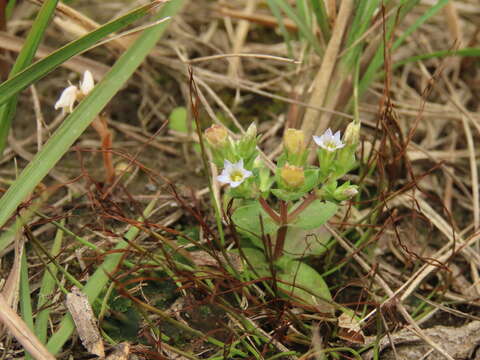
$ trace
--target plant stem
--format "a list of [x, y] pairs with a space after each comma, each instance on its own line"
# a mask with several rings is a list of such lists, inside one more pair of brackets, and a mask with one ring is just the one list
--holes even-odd
[[315, 200], [318, 198], [314, 192], [310, 194], [309, 194], [299, 206], [290, 214], [288, 216], [287, 222], [291, 222], [303, 211]]
[[287, 202], [282, 200], [279, 204], [280, 215], [281, 225], [277, 232], [277, 236], [273, 256], [274, 261], [278, 259], [282, 255], [285, 241], [288, 228], [288, 211]]
[[272, 219], [273, 220], [278, 224], [282, 224], [281, 218], [268, 204], [264, 198], [260, 197], [259, 200], [259, 202], [262, 207]]

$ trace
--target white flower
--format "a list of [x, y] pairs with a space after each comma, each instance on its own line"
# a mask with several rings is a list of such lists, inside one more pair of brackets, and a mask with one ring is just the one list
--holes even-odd
[[54, 107], [56, 110], [60, 108], [65, 112], [70, 113], [73, 111], [73, 107], [75, 102], [77, 98], [77, 94], [78, 90], [76, 86], [75, 85], [71, 85], [64, 89]]
[[345, 145], [341, 140], [341, 136], [340, 131], [337, 131], [334, 135], [332, 132], [330, 128], [328, 128], [325, 132], [325, 133], [320, 136], [313, 136], [315, 143], [324, 149], [331, 152], [344, 147]]
[[64, 112], [71, 113], [73, 109], [75, 102], [81, 100], [88, 95], [90, 91], [95, 87], [93, 77], [90, 71], [86, 70], [84, 73], [83, 78], [79, 85], [80, 89], [76, 85], [71, 85], [64, 89], [58, 100], [55, 104], [54, 108], [57, 109], [61, 108]]
[[84, 73], [83, 78], [80, 84], [80, 92], [81, 92], [83, 96], [87, 96], [89, 93], [94, 87], [94, 80], [92, 75], [90, 71], [86, 70]]
[[243, 159], [233, 164], [229, 160], [224, 160], [224, 168], [221, 174], [217, 178], [217, 180], [224, 184], [229, 184], [233, 188], [237, 187], [248, 177], [252, 176], [252, 172], [244, 169]]

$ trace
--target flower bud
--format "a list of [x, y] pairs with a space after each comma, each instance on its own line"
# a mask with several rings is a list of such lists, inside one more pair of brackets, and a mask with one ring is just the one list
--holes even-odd
[[249, 138], [256, 138], [257, 134], [257, 128], [255, 124], [253, 122], [248, 128], [246, 132], [245, 136]]
[[302, 153], [305, 149], [305, 136], [303, 131], [291, 128], [290, 128], [285, 131], [284, 138], [284, 146], [286, 150], [290, 153], [294, 154], [298, 154]]
[[222, 147], [227, 143], [228, 134], [227, 130], [224, 126], [215, 124], [205, 130], [204, 134], [207, 141], [213, 148], [217, 148]]
[[358, 191], [356, 186], [350, 186], [343, 191], [343, 195], [348, 198], [351, 198], [358, 194]]
[[344, 140], [345, 144], [350, 145], [356, 145], [359, 143], [360, 133], [360, 122], [352, 121], [347, 127], [345, 131]]
[[281, 178], [289, 188], [297, 188], [303, 185], [305, 181], [305, 177], [303, 168], [287, 164], [286, 163], [280, 171]]
[[358, 186], [354, 185], [350, 185], [348, 181], [336, 189], [333, 193], [333, 197], [338, 201], [343, 201], [348, 200], [352, 198], [356, 195], [358, 194]]

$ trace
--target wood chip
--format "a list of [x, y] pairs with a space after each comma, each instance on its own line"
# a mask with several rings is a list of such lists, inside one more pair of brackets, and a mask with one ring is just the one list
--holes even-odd
[[108, 360], [127, 360], [129, 359], [130, 349], [130, 344], [128, 343], [120, 343], [114, 347], [114, 351], [105, 359]]
[[93, 311], [86, 295], [80, 291], [77, 287], [73, 287], [71, 291], [67, 296], [66, 305], [73, 319], [77, 329], [77, 331], [84, 347], [91, 353], [103, 358], [105, 357], [104, 345], [98, 329], [97, 323]]

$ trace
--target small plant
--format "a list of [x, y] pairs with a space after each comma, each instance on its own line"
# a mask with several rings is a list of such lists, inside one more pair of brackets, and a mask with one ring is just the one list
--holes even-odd
[[232, 210], [231, 218], [237, 231], [243, 236], [239, 248], [248, 263], [248, 270], [242, 273], [251, 278], [274, 278], [278, 280], [276, 287], [300, 302], [316, 306], [325, 313], [332, 312], [330, 291], [319, 273], [302, 260], [308, 257], [321, 255], [327, 250], [330, 236], [323, 226], [338, 210], [343, 201], [350, 199], [358, 193], [357, 186], [340, 180], [356, 166], [355, 153], [359, 140], [360, 123], [355, 122], [349, 123], [342, 140], [340, 130], [334, 134], [330, 129], [320, 136], [313, 136], [319, 166], [308, 165], [309, 151], [303, 130], [286, 129], [283, 141], [283, 152], [277, 159], [275, 168], [270, 170], [260, 157], [257, 148], [257, 133], [255, 125], [251, 125], [245, 134], [237, 140], [232, 139], [224, 126], [214, 125], [206, 130], [204, 134], [211, 150], [213, 161], [222, 171], [216, 180], [229, 186], [223, 195], [223, 206]]

